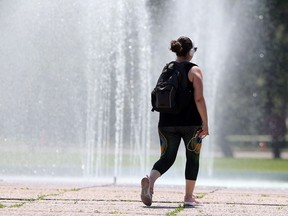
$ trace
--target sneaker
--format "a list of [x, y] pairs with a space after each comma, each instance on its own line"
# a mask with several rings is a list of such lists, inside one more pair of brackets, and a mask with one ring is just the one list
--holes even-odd
[[188, 196], [185, 196], [184, 199], [184, 206], [192, 206], [199, 205], [202, 204], [198, 201], [197, 201], [195, 196], [194, 195], [190, 196], [192, 195]]
[[150, 185], [149, 177], [147, 176], [148, 177], [144, 177], [141, 181], [141, 199], [143, 203], [147, 206], [151, 206], [152, 202], [152, 196], [150, 190], [149, 183]]

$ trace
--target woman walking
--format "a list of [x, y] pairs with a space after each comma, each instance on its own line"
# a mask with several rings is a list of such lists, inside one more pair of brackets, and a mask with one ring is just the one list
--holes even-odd
[[186, 99], [191, 101], [180, 113], [174, 114], [160, 112], [159, 116], [158, 131], [160, 140], [161, 152], [161, 157], [154, 165], [149, 176], [144, 177], [141, 181], [141, 199], [144, 204], [148, 206], [152, 205], [152, 197], [155, 181], [169, 169], [173, 164], [176, 158], [181, 139], [184, 141], [186, 152], [185, 178], [186, 182], [184, 201], [184, 206], [198, 204], [193, 194], [199, 170], [199, 158], [202, 138], [209, 134], [208, 125], [208, 120], [205, 100], [203, 94], [203, 78], [201, 69], [196, 65], [191, 63], [194, 54], [197, 50], [190, 38], [182, 36], [176, 40], [171, 40], [171, 51], [176, 53], [176, 61], [184, 66], [188, 79], [188, 87], [192, 93], [190, 98]]

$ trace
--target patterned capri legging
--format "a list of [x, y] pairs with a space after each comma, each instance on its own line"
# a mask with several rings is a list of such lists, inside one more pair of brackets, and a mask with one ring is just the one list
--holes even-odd
[[[197, 143], [196, 139], [195, 139], [197, 131], [202, 126], [179, 126], [175, 127], [158, 127], [158, 131], [160, 140], [161, 152], [161, 156], [159, 160], [155, 163], [152, 169], [159, 171], [162, 176], [173, 164], [176, 158], [179, 146], [182, 138], [185, 144], [186, 153], [186, 157], [185, 178], [188, 180], [196, 180], [198, 175], [199, 167], [199, 159], [200, 155], [201, 141]], [[196, 149], [196, 144], [198, 144]]]

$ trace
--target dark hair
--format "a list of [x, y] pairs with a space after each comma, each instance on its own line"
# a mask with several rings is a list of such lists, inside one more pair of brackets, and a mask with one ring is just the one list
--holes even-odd
[[170, 49], [171, 51], [176, 53], [177, 56], [186, 56], [188, 52], [192, 49], [193, 45], [192, 40], [189, 38], [184, 36], [180, 36], [177, 40], [172, 40], [170, 44], [171, 45]]

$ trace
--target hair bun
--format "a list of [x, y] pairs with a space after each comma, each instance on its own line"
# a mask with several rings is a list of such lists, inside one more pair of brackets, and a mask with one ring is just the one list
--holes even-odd
[[172, 40], [170, 43], [171, 46], [170, 49], [172, 52], [176, 53], [177, 56], [186, 56], [192, 48], [193, 47], [193, 43], [192, 43], [191, 39], [185, 36], [181, 36], [176, 40]]
[[180, 53], [182, 49], [182, 47], [181, 43], [175, 40], [172, 40], [170, 44], [171, 45], [170, 49], [171, 51], [176, 53]]

